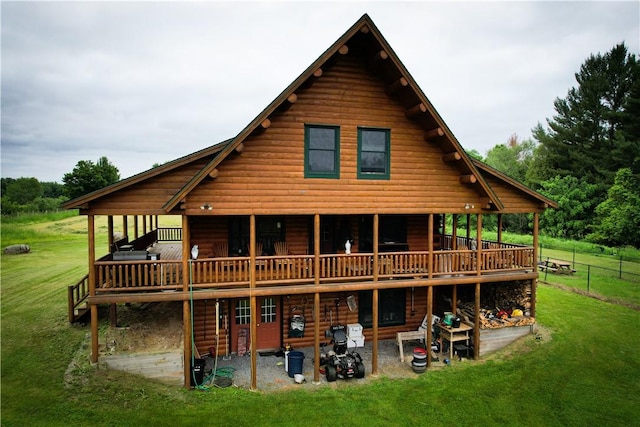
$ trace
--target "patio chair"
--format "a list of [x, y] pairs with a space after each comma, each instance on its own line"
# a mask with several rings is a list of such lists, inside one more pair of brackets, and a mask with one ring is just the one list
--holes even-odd
[[280, 256], [285, 255], [289, 255], [288, 243], [281, 241], [274, 243], [274, 250], [276, 255]]
[[214, 257], [219, 258], [225, 258], [229, 256], [228, 247], [228, 242], [224, 242], [220, 241], [221, 242], [214, 242], [213, 247], [214, 253]]

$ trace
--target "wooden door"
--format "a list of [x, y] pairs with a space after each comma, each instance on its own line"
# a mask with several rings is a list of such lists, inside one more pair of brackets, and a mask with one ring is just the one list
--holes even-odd
[[[257, 350], [276, 349], [281, 348], [281, 321], [282, 317], [281, 312], [281, 303], [279, 297], [259, 297], [256, 302], [257, 306]], [[250, 324], [250, 304], [249, 299], [238, 299], [235, 303], [235, 321], [233, 325], [232, 336], [232, 350], [239, 353], [243, 350], [249, 351], [249, 347], [251, 338], [249, 334]], [[238, 343], [246, 345], [246, 349]]]
[[278, 297], [271, 296], [267, 297], [257, 298], [257, 308], [259, 316], [257, 326], [257, 350], [270, 349], [277, 349], [281, 348], [281, 305]]

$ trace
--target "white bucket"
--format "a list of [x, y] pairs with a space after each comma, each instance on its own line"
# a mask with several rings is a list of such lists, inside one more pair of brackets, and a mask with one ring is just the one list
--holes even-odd
[[301, 374], [294, 374], [294, 381], [298, 384], [302, 384], [305, 380], [304, 376]]

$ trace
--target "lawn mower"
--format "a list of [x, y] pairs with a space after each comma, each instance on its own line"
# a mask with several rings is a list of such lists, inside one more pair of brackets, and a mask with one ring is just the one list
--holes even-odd
[[342, 325], [331, 326], [333, 351], [329, 351], [326, 356], [326, 378], [328, 382], [332, 382], [339, 378], [343, 379], [352, 378], [364, 378], [365, 374], [365, 368], [361, 357], [358, 352], [348, 350], [347, 339], [345, 331], [346, 327]]

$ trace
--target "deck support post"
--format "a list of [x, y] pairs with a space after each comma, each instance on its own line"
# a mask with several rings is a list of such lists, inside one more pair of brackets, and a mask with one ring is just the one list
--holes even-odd
[[434, 216], [431, 212], [428, 216], [428, 277], [429, 279], [433, 278], [433, 265], [434, 261], [433, 246], [434, 239], [433, 236]]
[[497, 241], [498, 243], [502, 243], [503, 220], [503, 216], [500, 212], [497, 216]]
[[482, 269], [482, 214], [477, 214], [477, 233], [476, 237], [477, 251], [477, 276], [481, 275]]
[[372, 375], [378, 375], [378, 326], [379, 312], [378, 308], [379, 300], [379, 290], [375, 287], [372, 292], [372, 312], [373, 332], [372, 355]]
[[320, 293], [315, 291], [314, 296], [314, 360], [314, 375], [313, 382], [317, 384], [320, 382]]
[[114, 235], [113, 216], [109, 215], [107, 218], [108, 238], [108, 247], [107, 252], [110, 253], [113, 251], [114, 237]]
[[[88, 254], [89, 272], [88, 276], [89, 296], [92, 297], [96, 295], [95, 259], [95, 220], [94, 215], [87, 215], [88, 241]], [[91, 358], [91, 363], [97, 363], [99, 354], [98, 309], [96, 304], [90, 304], [91, 326], [91, 343], [92, 347]]]
[[[313, 378], [314, 383], [319, 383], [320, 379], [320, 293], [315, 291], [314, 298], [314, 380]], [[320, 283], [320, 215], [315, 213], [314, 218], [314, 285], [319, 287]]]
[[[184, 358], [183, 362], [184, 384], [184, 388], [190, 388], [190, 384], [192, 353], [192, 332], [190, 299], [183, 300], [183, 338]], [[182, 228], [183, 232], [182, 249], [183, 292], [188, 293], [191, 280], [192, 280], [190, 266], [191, 268], [190, 253], [190, 236], [189, 221], [187, 215], [182, 215]]]
[[[379, 314], [378, 309], [378, 303], [379, 295], [377, 287], [372, 292], [372, 324], [373, 328], [372, 355], [372, 375], [378, 375], [378, 318]], [[378, 282], [379, 264], [379, 250], [378, 246], [379, 242], [379, 215], [376, 213], [373, 218], [373, 250], [374, 256], [373, 269], [374, 267], [373, 278], [374, 282]]]
[[[258, 316], [256, 296], [251, 292], [255, 287], [255, 268], [251, 268], [250, 289], [250, 341], [251, 373], [251, 381], [250, 390], [257, 390], [257, 330]], [[252, 214], [250, 217], [250, 243], [252, 246], [250, 249], [252, 260], [255, 262], [255, 251], [256, 229], [256, 217]]]
[[123, 215], [122, 219], [123, 229], [123, 236], [128, 239], [129, 234], [128, 233], [128, 217], [127, 215]]
[[[539, 242], [539, 213], [535, 211], [533, 218], [533, 254], [534, 258], [533, 261], [533, 266], [534, 272], [537, 271], [538, 254]], [[536, 316], [537, 287], [537, 279], [532, 279], [531, 286], [530, 316], [535, 318]]]
[[427, 350], [427, 367], [431, 367], [432, 358], [431, 355], [431, 343], [433, 339], [432, 322], [433, 322], [432, 318], [433, 314], [432, 312], [433, 298], [433, 286], [427, 286], [427, 320], [426, 337], [425, 346]]
[[138, 215], [134, 215], [134, 239], [136, 239], [139, 237], [139, 233], [138, 228], [139, 230], [139, 224]]
[[[114, 225], [113, 216], [107, 216], [108, 240], [108, 253], [112, 253], [114, 249]], [[117, 315], [117, 311], [116, 304], [110, 304], [110, 311], [109, 315], [110, 323], [110, 327], [114, 328], [117, 327], [117, 321], [116, 317]]]
[[452, 245], [451, 249], [453, 250], [457, 250], [457, 234], [458, 220], [458, 216], [457, 214], [453, 214], [452, 219], [452, 224], [453, 222], [452, 229]]
[[480, 348], [480, 294], [481, 284], [476, 282], [475, 289], [475, 305], [474, 312], [475, 310], [474, 319], [474, 335], [473, 333], [474, 341], [474, 360], [478, 360], [479, 356]]

